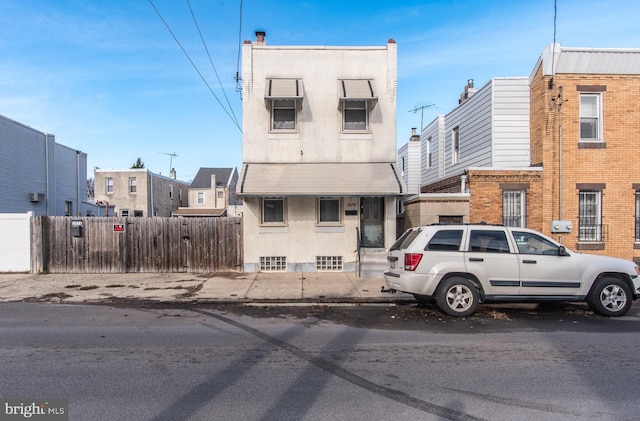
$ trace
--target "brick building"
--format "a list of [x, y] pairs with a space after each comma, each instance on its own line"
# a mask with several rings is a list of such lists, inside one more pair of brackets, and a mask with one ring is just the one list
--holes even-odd
[[[524, 226], [539, 230], [559, 240], [570, 249], [640, 261], [640, 179], [631, 168], [640, 158], [640, 108], [637, 104], [640, 94], [640, 49], [613, 49], [569, 48], [551, 44], [544, 49], [529, 77], [528, 165], [510, 169], [490, 161], [474, 167], [466, 155], [477, 148], [481, 140], [464, 137], [463, 125], [449, 121], [448, 116], [434, 120], [440, 128], [437, 132], [457, 136], [456, 142], [446, 141], [439, 143], [446, 151], [429, 150], [427, 129], [422, 133], [423, 151], [427, 148], [432, 163], [440, 156], [457, 155], [453, 163], [464, 164], [455, 166], [444, 160], [450, 167], [429, 178], [423, 163], [422, 201], [427, 201], [430, 195], [457, 194], [468, 193], [468, 205], [461, 219], [472, 222], [500, 223], [513, 226]], [[421, 202], [415, 198], [405, 201], [407, 212], [414, 212], [410, 204]], [[432, 214], [429, 221], [412, 215], [412, 222], [437, 222]], [[513, 149], [521, 149], [522, 137], [519, 131]], [[516, 108], [520, 128], [525, 122]], [[482, 116], [482, 108], [478, 107], [475, 114]], [[493, 145], [496, 139], [487, 137]], [[433, 175], [439, 170], [431, 168]]]

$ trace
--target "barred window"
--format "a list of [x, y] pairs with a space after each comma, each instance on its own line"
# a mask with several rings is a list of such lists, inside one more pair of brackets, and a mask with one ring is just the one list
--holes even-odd
[[526, 199], [525, 191], [503, 191], [503, 225], [513, 227], [526, 227], [525, 209]]
[[579, 224], [579, 241], [588, 242], [597, 242], [602, 241], [602, 191], [579, 191], [579, 216], [578, 220]]

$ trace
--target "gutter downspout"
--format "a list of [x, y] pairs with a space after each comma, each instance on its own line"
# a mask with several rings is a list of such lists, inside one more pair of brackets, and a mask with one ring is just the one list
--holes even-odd
[[79, 190], [80, 182], [79, 159], [79, 157], [80, 151], [76, 150], [76, 180], [77, 184], [76, 189], [76, 204], [77, 208], [76, 208], [78, 217], [79, 216], [81, 216], [80, 207], [80, 194]]
[[46, 216], [49, 216], [49, 197], [50, 193], [49, 178], [49, 137], [45, 132], [45, 212]]

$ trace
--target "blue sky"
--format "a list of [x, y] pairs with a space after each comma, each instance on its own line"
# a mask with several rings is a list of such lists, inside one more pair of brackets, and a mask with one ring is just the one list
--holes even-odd
[[[325, 0], [321, 1], [243, 0], [240, 20], [240, 0], [150, 0], [0, 0], [0, 114], [55, 136], [57, 142], [87, 153], [90, 175], [94, 166], [105, 168], [129, 168], [139, 156], [150, 171], [167, 175], [171, 162], [181, 180], [190, 181], [201, 167], [239, 167], [242, 161], [242, 134], [228, 114], [241, 121], [241, 102], [234, 78], [238, 67], [239, 43], [254, 39], [255, 30], [266, 30], [269, 45], [384, 45], [392, 37], [398, 44], [397, 142], [399, 147], [409, 139], [412, 127], [421, 127], [421, 113], [410, 111], [424, 104], [435, 104], [423, 111], [423, 125], [454, 108], [468, 78], [479, 88], [496, 76], [528, 76], [544, 47], [554, 40], [554, 0], [510, 1], [431, 1]], [[557, 0], [556, 41], [567, 47], [591, 47], [640, 48], [640, 2], [625, 0]], [[157, 9], [210, 87], [206, 86], [152, 6]], [[194, 15], [215, 68], [214, 72], [194, 20]]]

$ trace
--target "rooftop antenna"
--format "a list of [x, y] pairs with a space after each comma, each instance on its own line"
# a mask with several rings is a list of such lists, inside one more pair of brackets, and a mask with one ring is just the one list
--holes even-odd
[[409, 112], [413, 112], [415, 114], [419, 109], [421, 113], [421, 122], [420, 127], [422, 133], [423, 125], [423, 119], [424, 109], [429, 108], [435, 105], [435, 104], [427, 102], [420, 102], [411, 110], [409, 110]]
[[170, 156], [170, 168], [169, 172], [170, 174], [172, 169], [173, 169], [172, 165], [172, 161], [173, 157], [177, 157], [178, 156], [177, 153], [173, 152], [175, 153], [160, 153], [162, 154]]

